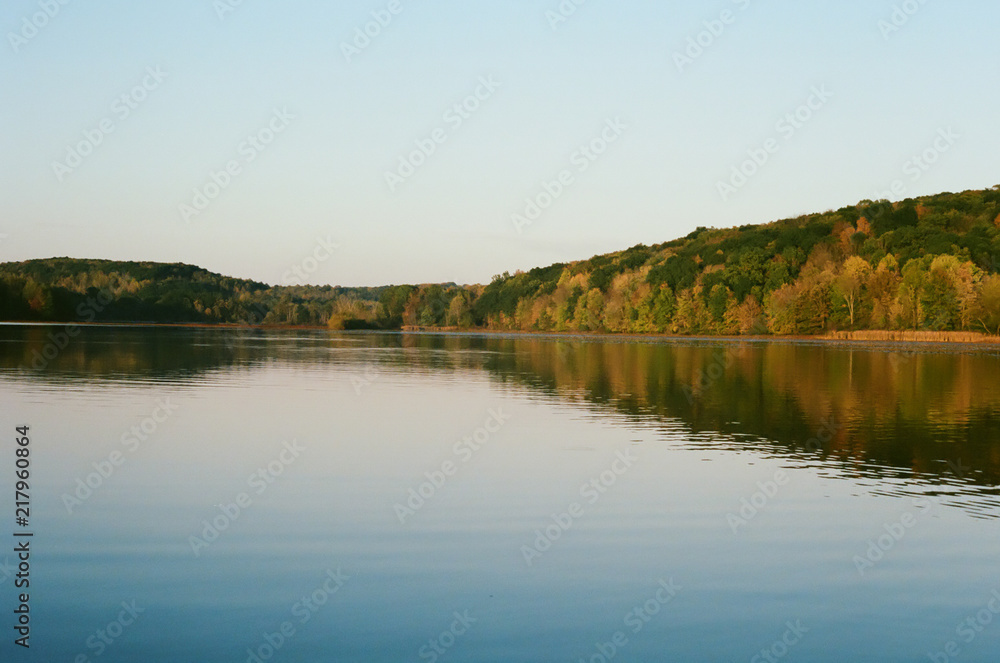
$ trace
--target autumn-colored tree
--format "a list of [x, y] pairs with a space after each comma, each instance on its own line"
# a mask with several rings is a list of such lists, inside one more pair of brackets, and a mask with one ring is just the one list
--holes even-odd
[[37, 283], [33, 279], [29, 279], [26, 283], [23, 290], [23, 297], [31, 311], [37, 316], [42, 319], [49, 319], [53, 313], [54, 305], [51, 288], [45, 285]]
[[878, 329], [886, 329], [892, 326], [892, 307], [897, 295], [901, 279], [898, 268], [898, 264], [894, 256], [888, 255], [880, 261], [877, 267], [872, 273], [868, 280], [868, 299], [871, 310], [870, 327]]
[[904, 328], [919, 329], [924, 319], [923, 293], [927, 277], [926, 269], [922, 260], [911, 260], [903, 266], [901, 274], [901, 283], [899, 287], [896, 301], [893, 307], [893, 314], [899, 327]]
[[625, 332], [629, 331], [631, 320], [630, 321], [631, 312], [628, 297], [629, 283], [628, 275], [623, 274], [614, 279], [608, 288], [604, 299], [603, 326], [608, 332]]
[[604, 306], [604, 299], [600, 289], [596, 288], [592, 288], [587, 294], [585, 300], [585, 304], [581, 306], [578, 305], [578, 311], [582, 312], [582, 319], [580, 320], [579, 329], [589, 331], [597, 331], [603, 328], [602, 318]]
[[450, 301], [446, 318], [446, 325], [451, 326], [465, 328], [471, 327], [473, 323], [469, 295], [465, 292], [458, 292]]
[[849, 313], [851, 328], [855, 326], [857, 306], [867, 285], [872, 272], [870, 264], [865, 260], [857, 256], [851, 256], [844, 263], [835, 281], [835, 285], [837, 292], [844, 301]]
[[731, 318], [737, 332], [742, 335], [758, 335], [767, 333], [767, 322], [763, 307], [753, 295], [746, 298], [743, 302], [735, 306], [731, 314], [727, 314], [727, 318]]
[[414, 291], [407, 300], [402, 315], [402, 321], [404, 325], [411, 326], [416, 326], [419, 321], [419, 312], [421, 299], [419, 291]]
[[797, 333], [812, 334], [824, 333], [828, 328], [833, 311], [833, 285], [835, 278], [832, 271], [830, 267], [820, 270], [811, 270], [801, 277], [797, 285], [799, 289], [795, 307]]
[[677, 297], [672, 329], [675, 333], [688, 334], [706, 333], [706, 327], [711, 325], [710, 317], [703, 303], [700, 286], [681, 291]]
[[771, 333], [778, 335], [788, 335], [797, 333], [796, 319], [797, 315], [796, 310], [800, 287], [792, 284], [786, 284], [769, 294], [765, 302], [765, 308], [768, 327]]

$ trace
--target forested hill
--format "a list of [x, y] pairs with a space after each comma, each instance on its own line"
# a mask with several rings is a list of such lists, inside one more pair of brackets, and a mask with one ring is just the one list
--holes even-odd
[[53, 258], [15, 263], [0, 263], [0, 320], [36, 321], [134, 322], [327, 325], [335, 314], [362, 319], [372, 314], [385, 288], [349, 288], [326, 286], [272, 286], [259, 282], [223, 276], [192, 265]]
[[641, 246], [580, 262], [496, 277], [473, 305], [474, 317], [494, 328], [604, 330], [612, 332], [664, 332], [686, 334], [821, 334], [832, 330], [884, 329], [968, 330], [998, 334], [1000, 317], [1000, 185], [990, 190], [939, 194], [895, 203], [866, 201], [842, 209], [764, 224], [726, 229], [698, 228], [687, 237], [655, 246]]
[[66, 321], [80, 320], [327, 325], [333, 328], [397, 328], [401, 326], [627, 333], [729, 334], [818, 334], [836, 330], [890, 329], [959, 330], [1000, 333], [1000, 186], [989, 190], [939, 194], [895, 203], [866, 201], [834, 211], [730, 229], [699, 228], [686, 237], [654, 246], [642, 246], [581, 261], [497, 276], [486, 286], [411, 285], [361, 289], [311, 286], [278, 287], [220, 276], [189, 265], [56, 259], [0, 264], [0, 319]]

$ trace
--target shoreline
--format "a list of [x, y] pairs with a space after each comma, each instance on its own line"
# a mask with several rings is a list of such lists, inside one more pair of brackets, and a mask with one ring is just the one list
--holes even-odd
[[[870, 346], [877, 345], [900, 346], [945, 346], [959, 348], [1000, 348], [1000, 336], [977, 335], [969, 332], [903, 332], [889, 331], [833, 332], [822, 335], [722, 335], [636, 334], [571, 331], [475, 330], [409, 327], [393, 333], [439, 335], [453, 335], [563, 339], [621, 342], [685, 342], [766, 343], [807, 343], [819, 345], [845, 345]], [[890, 339], [890, 335], [900, 337]]]
[[799, 343], [863, 345], [879, 344], [923, 346], [991, 347], [1000, 346], [1000, 337], [974, 332], [954, 332], [869, 330], [859, 331], [831, 332], [823, 335], [749, 335], [745, 336], [612, 333], [602, 332], [498, 330], [482, 328], [465, 329], [453, 327], [437, 328], [406, 326], [397, 330], [332, 330], [325, 326], [301, 325], [243, 325], [230, 323], [74, 322], [4, 321], [0, 326], [46, 327], [119, 328], [207, 329], [230, 330], [291, 331], [321, 331], [333, 334], [402, 334], [539, 338], [626, 342], [689, 341], [765, 343]]

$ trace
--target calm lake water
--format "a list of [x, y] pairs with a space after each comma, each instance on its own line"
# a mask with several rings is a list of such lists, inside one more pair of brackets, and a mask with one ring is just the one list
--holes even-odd
[[[32, 457], [31, 651], [13, 647], [14, 579], [1, 570], [3, 661], [318, 661], [952, 661], [996, 663], [1000, 653], [1000, 359], [996, 351], [934, 347], [656, 341], [186, 329], [88, 328], [59, 349], [62, 327], [1, 326], [0, 336], [0, 423], [8, 439], [0, 458], [3, 513], [13, 512], [14, 426], [30, 425]], [[1, 559], [11, 560], [13, 520], [5, 516]]]

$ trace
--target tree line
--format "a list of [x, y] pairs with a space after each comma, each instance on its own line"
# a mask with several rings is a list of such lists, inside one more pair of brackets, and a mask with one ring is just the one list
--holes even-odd
[[699, 228], [684, 238], [656, 246], [641, 246], [581, 262], [496, 276], [472, 305], [474, 322], [490, 329], [734, 335], [761, 334], [821, 334], [836, 330], [893, 330], [976, 331], [1000, 335], [1000, 186], [990, 190], [936, 195], [894, 203], [866, 200], [853, 207], [760, 225], [726, 229]]
[[354, 288], [327, 286], [276, 286], [218, 275], [191, 265], [68, 259], [64, 258], [0, 264], [0, 320], [150, 322], [326, 326], [332, 329], [397, 329], [404, 328], [746, 335], [751, 334], [820, 334], [835, 330], [914, 330], [1000, 332], [1000, 186], [989, 190], [942, 194], [895, 202], [866, 200], [852, 207], [764, 224], [725, 229], [699, 227], [686, 237], [654, 246], [637, 245], [625, 251], [494, 277], [488, 285], [433, 284]]

